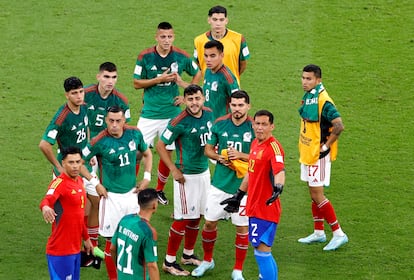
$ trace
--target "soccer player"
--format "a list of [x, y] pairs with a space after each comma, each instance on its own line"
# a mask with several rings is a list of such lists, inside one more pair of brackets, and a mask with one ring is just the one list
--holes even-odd
[[249, 194], [247, 198], [246, 213], [249, 218], [249, 239], [251, 244], [254, 248], [254, 253], [259, 269], [259, 279], [274, 280], [278, 279], [278, 271], [277, 264], [271, 253], [271, 249], [275, 236], [281, 213], [281, 206], [279, 197], [282, 192], [285, 181], [284, 152], [282, 147], [278, 140], [271, 135], [274, 128], [274, 118], [272, 113], [266, 110], [258, 110], [254, 116], [253, 126], [256, 138], [253, 142], [250, 149], [248, 171], [241, 184], [239, 189], [234, 196], [221, 202], [223, 204], [227, 204], [225, 211], [234, 212], [238, 211], [242, 199], [247, 189]]
[[[126, 119], [123, 110], [118, 106], [109, 107], [106, 117], [106, 122], [107, 128], [97, 135], [82, 151], [86, 161], [89, 161], [94, 155], [100, 160], [100, 174], [102, 184], [96, 185], [96, 190], [101, 199], [99, 206], [99, 234], [107, 239], [105, 249], [105, 261], [109, 279], [116, 279], [116, 268], [110, 253], [111, 238], [121, 218], [125, 215], [138, 212], [138, 205], [136, 202], [136, 192], [147, 187], [151, 179], [152, 157], [152, 153], [143, 139], [142, 133], [135, 127], [126, 125]], [[135, 167], [137, 151], [142, 152], [144, 159], [144, 179], [137, 184], [136, 179]]]
[[[65, 95], [67, 102], [59, 108], [46, 129], [39, 144], [39, 148], [48, 160], [53, 165], [53, 174], [55, 178], [65, 171], [61, 164], [62, 156], [61, 151], [65, 148], [71, 146], [77, 147], [81, 149], [85, 147], [88, 141], [88, 120], [86, 107], [84, 104], [84, 91], [83, 84], [79, 78], [75, 77], [68, 77], [64, 82]], [[58, 144], [57, 155], [54, 155], [53, 146], [56, 142]]]
[[300, 239], [298, 241], [305, 244], [324, 242], [326, 241], [326, 236], [324, 230], [324, 219], [329, 224], [333, 233], [333, 239], [322, 249], [328, 251], [335, 250], [348, 242], [348, 238], [341, 228], [336, 216], [333, 206], [324, 193], [324, 187], [330, 186], [331, 161], [335, 161], [337, 154], [337, 140], [344, 128], [341, 117], [332, 100], [329, 96], [322, 83], [322, 72], [319, 66], [311, 64], [303, 67], [302, 78], [302, 86], [305, 91], [299, 113], [302, 119], [300, 129], [299, 146], [301, 169], [301, 180], [307, 182], [312, 204], [311, 208], [314, 222], [314, 232], [308, 236]]
[[65, 147], [60, 150], [62, 171], [60, 175], [54, 179], [50, 184], [47, 192], [40, 204], [40, 208], [45, 222], [52, 224], [52, 231], [47, 243], [46, 250], [46, 255], [49, 269], [50, 279], [71, 279], [76, 280], [80, 279], [81, 248], [82, 238], [84, 241], [84, 245], [87, 254], [91, 254], [93, 246], [89, 237], [86, 226], [84, 222], [84, 215], [86, 199], [86, 194], [84, 188], [83, 180], [79, 175], [80, 169], [83, 164], [80, 148], [76, 147]]
[[[134, 72], [134, 89], [144, 89], [143, 96], [143, 108], [137, 126], [143, 132], [145, 142], [152, 147], [154, 146], [154, 140], [156, 136], [160, 136], [170, 120], [179, 114], [181, 110], [179, 106], [182, 102], [183, 98], [179, 95], [179, 87], [185, 88], [190, 84], [182, 80], [181, 76], [184, 71], [192, 77], [191, 84], [198, 84], [201, 78], [201, 73], [197, 65], [186, 52], [172, 45], [175, 38], [173, 27], [169, 22], [161, 22], [158, 26], [155, 37], [157, 42], [156, 46], [143, 50], [138, 56]], [[159, 201], [163, 205], [168, 204], [168, 200], [165, 196], [164, 189], [166, 183], [169, 175], [169, 169], [160, 159], [158, 167], [158, 180], [156, 190], [158, 191]], [[175, 148], [173, 144], [167, 147], [170, 155]]]
[[231, 93], [238, 90], [239, 86], [236, 78], [227, 66], [223, 64], [223, 44], [218, 41], [210, 40], [204, 46], [204, 56], [207, 66], [204, 79], [203, 89], [206, 101], [205, 106], [210, 108], [213, 112], [213, 116], [214, 120], [229, 113], [229, 102]]
[[239, 85], [240, 83], [240, 77], [247, 67], [247, 61], [250, 57], [250, 55], [246, 40], [243, 35], [227, 28], [228, 21], [226, 8], [221, 6], [214, 6], [209, 11], [207, 20], [210, 26], [210, 30], [198, 36], [194, 40], [194, 57], [201, 69], [203, 75], [208, 67], [204, 57], [204, 47], [205, 43], [211, 40], [216, 40], [221, 42], [224, 46], [224, 63], [236, 77]]
[[[207, 190], [210, 184], [210, 175], [207, 157], [204, 154], [204, 147], [210, 135], [210, 129], [212, 125], [212, 114], [209, 109], [203, 107], [204, 97], [201, 87], [197, 85], [191, 85], [184, 89], [184, 101], [186, 108], [176, 117], [170, 121], [157, 144], [156, 148], [161, 158], [171, 171], [174, 181], [174, 221], [170, 228], [166, 256], [162, 267], [164, 271], [173, 275], [182, 276], [188, 276], [190, 272], [181, 268], [181, 267], [176, 261], [176, 254], [185, 235], [184, 249], [181, 261], [184, 264], [200, 265], [200, 261], [194, 254], [194, 248], [199, 229], [200, 217], [204, 213]], [[167, 146], [174, 142], [176, 145], [176, 160], [174, 164], [168, 153]]]
[[[106, 128], [105, 118], [107, 113], [107, 109], [116, 105], [122, 108], [125, 113], [126, 122], [129, 122], [130, 118], [130, 112], [129, 103], [127, 97], [120, 92], [115, 88], [118, 78], [117, 68], [115, 64], [111, 62], [104, 62], [99, 66], [99, 70], [96, 76], [98, 83], [86, 86], [85, 89], [85, 103], [87, 103], [87, 112], [89, 121], [90, 137], [91, 139]], [[99, 197], [93, 184], [89, 183], [85, 185], [87, 191], [88, 199], [91, 202], [88, 215], [88, 231], [94, 246], [98, 246], [98, 234], [99, 222], [98, 218], [99, 206]], [[95, 157], [92, 162], [94, 162], [92, 175], [95, 177], [98, 169], [98, 165]]]
[[[205, 154], [211, 159], [217, 162], [212, 180], [211, 187], [208, 192], [205, 213], [205, 223], [202, 232], [202, 242], [204, 253], [203, 263], [190, 273], [198, 277], [202, 276], [208, 270], [214, 268], [213, 251], [217, 235], [217, 226], [219, 220], [231, 217], [232, 223], [236, 226], [235, 243], [235, 262], [231, 277], [235, 280], [243, 280], [242, 270], [248, 247], [248, 218], [245, 213], [246, 200], [246, 196], [242, 199], [240, 208], [238, 212], [230, 214], [226, 212], [220, 204], [221, 201], [230, 197], [237, 192], [243, 177], [247, 171], [248, 159], [251, 144], [254, 138], [254, 132], [252, 126], [252, 119], [247, 115], [250, 108], [250, 99], [248, 95], [245, 91], [240, 90], [232, 93], [230, 104], [231, 114], [226, 115], [217, 119], [211, 129], [211, 137], [208, 141], [205, 147]], [[217, 145], [219, 150], [214, 149]]]
[[117, 265], [118, 280], [139, 279], [160, 280], [159, 270], [157, 264], [157, 231], [150, 225], [150, 220], [153, 214], [156, 210], [158, 206], [158, 196], [154, 189], [149, 188], [141, 191], [138, 194], [139, 213], [130, 214], [122, 218], [112, 238], [111, 251], [112, 258]]

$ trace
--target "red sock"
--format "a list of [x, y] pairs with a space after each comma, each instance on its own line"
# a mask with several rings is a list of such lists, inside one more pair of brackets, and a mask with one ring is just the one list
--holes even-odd
[[235, 246], [236, 250], [235, 255], [235, 262], [234, 269], [241, 270], [243, 270], [243, 265], [246, 258], [248, 247], [248, 233], [240, 234], [242, 233], [236, 233]]
[[104, 253], [105, 253], [105, 263], [108, 276], [110, 280], [116, 280], [117, 278], [117, 269], [111, 255], [110, 249], [111, 243], [110, 239], [107, 239]]
[[156, 190], [159, 191], [163, 191], [165, 186], [167, 182], [170, 171], [169, 169], [162, 160], [159, 161], [158, 170], [158, 178]]
[[194, 250], [195, 244], [198, 236], [199, 230], [200, 218], [192, 220], [189, 220], [185, 230], [184, 249], [189, 250]]
[[204, 253], [203, 261], [204, 260], [210, 262], [212, 261], [213, 257], [213, 253], [215, 242], [217, 238], [217, 227], [216, 229], [209, 231], [205, 229], [202, 230], [202, 245]]
[[313, 201], [312, 202], [312, 212], [314, 223], [314, 229], [317, 230], [324, 230], [324, 217], [319, 208], [317, 204]]
[[92, 244], [94, 247], [98, 246], [99, 227], [100, 226], [89, 226], [88, 229], [88, 233], [90, 237]]
[[185, 228], [188, 222], [188, 220], [182, 220], [178, 221], [178, 220], [173, 222], [170, 228], [167, 249], [167, 255], [174, 256], [176, 256], [179, 247], [184, 236], [185, 230]]
[[332, 231], [334, 231], [340, 228], [340, 226], [335, 213], [334, 209], [332, 205], [328, 199], [325, 199], [325, 200], [321, 202], [318, 206], [318, 207], [323, 215], [324, 219], [328, 222], [331, 227]]

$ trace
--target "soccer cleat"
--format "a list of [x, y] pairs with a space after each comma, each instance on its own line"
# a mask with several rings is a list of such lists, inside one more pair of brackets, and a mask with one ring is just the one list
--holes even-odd
[[190, 265], [199, 266], [201, 264], [201, 260], [195, 255], [194, 254], [190, 255], [183, 254], [182, 258], [181, 259], [181, 263], [184, 265]]
[[343, 236], [333, 236], [333, 237], [329, 243], [322, 249], [325, 251], [329, 251], [338, 249], [340, 247], [348, 242], [348, 238], [346, 234]]
[[199, 277], [203, 276], [206, 271], [211, 270], [215, 267], [214, 260], [213, 260], [210, 262], [205, 261], [203, 260], [200, 265], [191, 272], [191, 275], [195, 277]]
[[245, 280], [242, 274], [242, 271], [240, 270], [236, 270], [236, 269], [232, 271], [232, 276], [231, 274], [232, 280]]
[[318, 235], [314, 233], [313, 233], [308, 236], [303, 238], [298, 239], [298, 242], [305, 244], [318, 243], [322, 243], [326, 241], [326, 236], [325, 234], [321, 235]]
[[157, 194], [159, 203], [161, 203], [163, 205], [167, 205], [169, 202], [165, 195], [166, 194], [162, 191], [157, 191]]
[[186, 276], [190, 275], [190, 272], [183, 269], [180, 266], [177, 262], [170, 263], [165, 260], [162, 266], [163, 271], [167, 273], [171, 274], [175, 276]]

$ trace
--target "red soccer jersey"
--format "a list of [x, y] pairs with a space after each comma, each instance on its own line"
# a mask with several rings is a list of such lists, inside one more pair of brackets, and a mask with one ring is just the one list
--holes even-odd
[[81, 237], [86, 241], [89, 237], [86, 226], [84, 222], [84, 209], [86, 201], [86, 194], [82, 178], [78, 176], [75, 180], [67, 175], [63, 173], [51, 182], [45, 197], [40, 204], [40, 209], [46, 205], [54, 209], [57, 215], [55, 220], [52, 225], [52, 231], [47, 243], [46, 250], [47, 255], [60, 256], [80, 253], [82, 242]]
[[271, 137], [260, 145], [256, 138], [252, 143], [249, 158], [249, 167], [248, 194], [246, 210], [247, 216], [254, 217], [273, 222], [278, 223], [280, 218], [281, 210], [281, 206], [279, 198], [269, 206], [266, 205], [266, 201], [272, 196], [273, 190], [274, 175], [275, 175], [284, 169], [284, 152], [281, 145], [274, 137]]

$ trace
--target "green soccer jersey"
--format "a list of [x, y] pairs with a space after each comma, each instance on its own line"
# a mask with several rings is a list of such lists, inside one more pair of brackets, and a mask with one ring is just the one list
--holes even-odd
[[89, 126], [91, 138], [95, 137], [97, 134], [106, 128], [105, 118], [107, 114], [107, 109], [111, 107], [116, 105], [123, 109], [127, 123], [130, 121], [130, 110], [129, 103], [127, 97], [114, 88], [112, 92], [106, 99], [102, 98], [98, 91], [98, 84], [88, 85], [90, 86], [85, 87], [85, 102], [87, 105], [87, 109], [88, 117], [90, 124]]
[[204, 147], [207, 142], [207, 140], [210, 136], [210, 129], [212, 125], [212, 112], [208, 108], [204, 108], [201, 118], [197, 118], [191, 115], [185, 110], [180, 113], [177, 117], [171, 120], [161, 136], [161, 140], [168, 145], [175, 142], [176, 148], [176, 159], [175, 166], [185, 174], [200, 174], [208, 169], [208, 159], [204, 154]]
[[148, 269], [145, 265], [150, 262], [157, 262], [157, 232], [149, 223], [149, 222], [143, 219], [136, 214], [130, 214], [122, 218], [112, 238], [111, 243], [117, 246], [117, 264], [118, 280], [149, 279]]
[[[230, 113], [216, 120], [211, 130], [211, 136], [207, 143], [214, 146], [218, 145], [218, 153], [220, 154], [222, 150], [231, 147], [236, 150], [247, 154], [250, 152], [250, 147], [253, 140], [255, 138], [252, 126], [253, 121], [250, 117], [240, 125], [236, 126], [233, 122]], [[236, 193], [240, 185], [243, 178], [237, 178], [235, 171], [221, 164], [217, 164], [214, 173], [212, 180], [212, 185], [225, 192], [231, 194]]]
[[[184, 71], [191, 76], [195, 76], [199, 70], [197, 65], [186, 52], [173, 46], [170, 52], [166, 57], [161, 57], [157, 52], [155, 47], [152, 47], [141, 52], [137, 59], [133, 77], [136, 79], [152, 79], [159, 76], [169, 68], [169, 72], [176, 72], [181, 75]], [[179, 88], [177, 84], [173, 82], [168, 82], [155, 85], [144, 89], [143, 100], [143, 106], [141, 114], [142, 117], [150, 119], [169, 119], [178, 115], [181, 111], [180, 107], [174, 105], [174, 98], [179, 95]]]
[[[65, 104], [59, 108], [46, 129], [43, 135], [42, 139], [53, 145], [57, 142], [58, 146], [57, 153], [57, 159], [61, 164], [62, 157], [60, 151], [63, 148], [74, 146], [83, 149], [87, 145], [88, 139], [88, 119], [86, 106], [80, 106], [80, 112], [77, 114], [73, 113], [67, 104]], [[53, 169], [56, 176], [60, 174], [56, 168]]]
[[203, 90], [205, 95], [206, 100], [204, 105], [210, 108], [213, 112], [213, 116], [214, 120], [229, 113], [229, 103], [230, 97], [232, 92], [239, 90], [239, 86], [236, 78], [227, 66], [223, 65], [218, 71], [214, 73], [209, 69], [206, 70], [204, 78]]
[[110, 192], [119, 193], [126, 193], [136, 186], [136, 177], [135, 172], [137, 151], [143, 152], [147, 150], [147, 146], [143, 139], [142, 133], [138, 129], [138, 128], [126, 125], [124, 128], [123, 135], [119, 138], [115, 138], [109, 134], [108, 129], [106, 129], [96, 136], [82, 151], [85, 161], [89, 161], [92, 157], [96, 155], [101, 165], [101, 178], [103, 186]]

